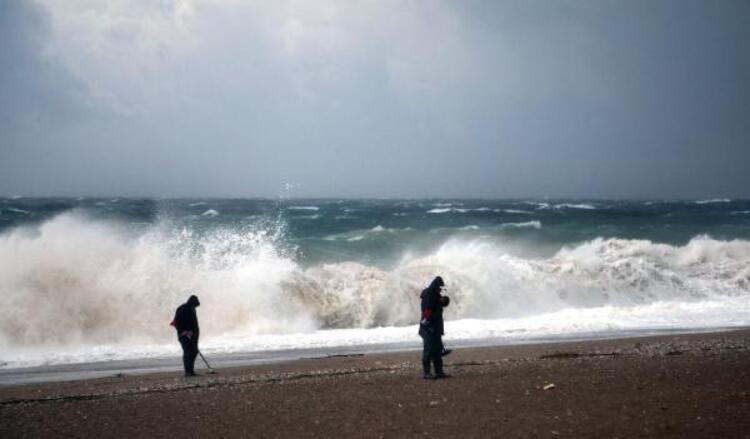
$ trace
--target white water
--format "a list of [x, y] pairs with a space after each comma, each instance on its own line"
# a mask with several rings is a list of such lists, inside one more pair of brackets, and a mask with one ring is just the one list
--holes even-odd
[[701, 200], [695, 201], [695, 204], [704, 205], [702, 204], [722, 203], [728, 203], [732, 201], [732, 200], [726, 198], [723, 198], [719, 199], [713, 199]]
[[206, 352], [238, 352], [397, 343], [415, 340], [418, 293], [435, 274], [444, 276], [453, 303], [447, 311], [447, 340], [494, 338], [513, 340], [605, 331], [741, 326], [750, 324], [750, 241], [717, 241], [700, 236], [680, 247], [637, 240], [599, 239], [562, 249], [549, 258], [525, 259], [512, 255], [496, 244], [484, 241], [449, 240], [431, 254], [406, 254], [390, 270], [349, 262], [302, 268], [284, 250], [281, 231], [271, 227], [216, 230], [204, 236], [163, 223], [137, 235], [116, 224], [96, 221], [76, 212], [62, 214], [37, 227], [18, 228], [0, 236], [0, 360], [8, 367], [173, 355], [178, 349], [169, 323], [175, 308], [194, 290], [201, 298], [202, 349]]

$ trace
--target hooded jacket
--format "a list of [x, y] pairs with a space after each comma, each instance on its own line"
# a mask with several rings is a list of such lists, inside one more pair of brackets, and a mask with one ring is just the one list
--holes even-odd
[[196, 296], [191, 296], [188, 301], [177, 308], [173, 322], [178, 334], [179, 335], [186, 331], [191, 331], [197, 335], [199, 331], [197, 316], [195, 308], [200, 304]]
[[431, 333], [440, 335], [444, 335], [443, 307], [440, 298], [440, 293], [441, 289], [444, 285], [442, 278], [438, 275], [427, 288], [423, 290], [420, 296], [421, 300], [421, 307], [422, 315], [420, 325], [420, 334], [425, 330]]

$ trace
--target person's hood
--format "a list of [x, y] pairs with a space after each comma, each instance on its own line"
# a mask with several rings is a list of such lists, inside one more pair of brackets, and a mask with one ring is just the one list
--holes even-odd
[[444, 285], [444, 282], [441, 276], [436, 276], [433, 280], [428, 288], [432, 290], [435, 289], [439, 291], [441, 287], [445, 286]]
[[195, 307], [199, 306], [200, 304], [198, 297], [194, 295], [191, 295], [187, 302], [188, 305]]
[[440, 276], [436, 276], [427, 288], [423, 290], [420, 296], [422, 298], [428, 295], [439, 295], [441, 289], [444, 285], [443, 279]]

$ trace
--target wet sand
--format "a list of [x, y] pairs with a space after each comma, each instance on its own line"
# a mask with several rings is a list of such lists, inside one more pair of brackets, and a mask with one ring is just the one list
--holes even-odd
[[445, 359], [449, 379], [426, 381], [421, 378], [419, 353], [413, 352], [298, 360], [279, 364], [220, 369], [218, 374], [189, 379], [175, 373], [115, 377], [77, 381], [0, 387], [0, 437], [425, 437], [750, 437], [750, 330], [732, 332], [517, 346], [458, 349]]

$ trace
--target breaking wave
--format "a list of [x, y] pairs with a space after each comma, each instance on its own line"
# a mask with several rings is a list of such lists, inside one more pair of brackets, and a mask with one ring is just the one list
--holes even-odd
[[[175, 308], [193, 291], [201, 297], [200, 319], [205, 334], [243, 335], [304, 333], [323, 328], [365, 328], [412, 325], [417, 320], [419, 292], [436, 273], [445, 277], [452, 300], [451, 319], [492, 319], [521, 318], [569, 309], [650, 305], [671, 301], [683, 303], [719, 302], [750, 297], [750, 241], [721, 241], [698, 235], [682, 247], [641, 240], [597, 239], [560, 249], [550, 257], [533, 259], [510, 255], [499, 243], [482, 239], [450, 238], [428, 254], [405, 254], [387, 269], [354, 262], [326, 263], [305, 267], [295, 261], [295, 249], [285, 244], [283, 224], [261, 223], [199, 232], [164, 221], [137, 232], [117, 223], [92, 219], [80, 212], [66, 212], [36, 226], [17, 227], [0, 236], [0, 347], [112, 343], [144, 343], [172, 341], [173, 331], [168, 325]], [[538, 222], [518, 223], [520, 227], [539, 227]]]

